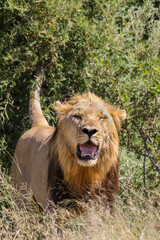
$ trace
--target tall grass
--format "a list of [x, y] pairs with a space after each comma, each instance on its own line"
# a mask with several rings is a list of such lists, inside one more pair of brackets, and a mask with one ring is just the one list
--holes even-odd
[[[111, 215], [104, 205], [100, 203], [91, 202], [85, 205], [86, 211], [80, 215], [77, 215], [73, 212], [54, 206], [52, 212], [42, 211], [33, 200], [29, 192], [24, 198], [11, 186], [11, 178], [1, 172], [0, 175], [0, 200], [1, 204], [0, 211], [0, 239], [71, 239], [81, 239], [85, 240], [96, 239], [121, 240], [138, 239], [145, 240], [160, 239], [160, 212], [159, 197], [158, 193], [145, 189], [141, 186], [141, 190], [135, 190], [133, 182], [137, 173], [133, 170], [133, 166], [127, 162], [127, 159], [131, 159], [132, 163], [134, 158], [138, 161], [132, 153], [127, 154], [124, 148], [121, 152], [121, 156], [123, 160], [121, 164], [121, 173], [123, 173], [120, 178], [120, 194], [116, 196], [115, 212]], [[19, 198], [21, 202], [21, 208], [18, 207], [15, 198]]]

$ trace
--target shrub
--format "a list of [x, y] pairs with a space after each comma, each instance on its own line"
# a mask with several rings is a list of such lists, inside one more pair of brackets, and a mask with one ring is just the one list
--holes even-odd
[[160, 117], [158, 113], [159, 105], [160, 84], [159, 80], [160, 76], [160, 40], [159, 36], [160, 30], [160, 25], [158, 9], [160, 2], [152, 0], [139, 1], [119, 0], [115, 1], [91, 0], [76, 1], [26, 0], [21, 1], [15, 0], [10, 0], [1, 2], [1, 12], [0, 19], [2, 23], [0, 32], [1, 40], [0, 57], [1, 81], [0, 85], [1, 97], [0, 107], [1, 125], [1, 166], [10, 169], [12, 155], [18, 138], [30, 125], [28, 111], [29, 93], [33, 86], [37, 77], [42, 77], [44, 82], [41, 101], [45, 116], [53, 126], [55, 119], [55, 115], [52, 110], [52, 104], [58, 99], [64, 100], [74, 93], [80, 93], [90, 90], [110, 102], [126, 109], [128, 114], [128, 118], [120, 135], [121, 143], [137, 153], [141, 162], [143, 162], [143, 170], [144, 182], [149, 187], [155, 187], [159, 185], [160, 168], [159, 164], [160, 154]]

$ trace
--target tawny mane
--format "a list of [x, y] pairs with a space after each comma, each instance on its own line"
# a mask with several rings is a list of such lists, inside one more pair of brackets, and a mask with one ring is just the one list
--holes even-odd
[[[118, 110], [113, 106], [106, 103], [96, 95], [89, 92], [82, 95], [75, 95], [68, 101], [63, 104], [57, 102], [55, 108], [54, 108], [59, 115], [59, 119], [57, 125], [57, 130], [55, 135], [50, 145], [50, 170], [55, 167], [55, 158], [57, 159], [57, 163], [60, 167], [62, 171], [65, 183], [71, 192], [81, 193], [85, 188], [90, 189], [94, 186], [95, 187], [99, 187], [106, 181], [106, 177], [109, 172], [114, 170], [116, 174], [112, 177], [117, 178], [117, 180], [113, 179], [116, 184], [115, 189], [118, 190], [118, 150], [119, 144], [117, 128], [118, 130], [120, 127], [122, 118], [124, 118], [125, 112], [124, 110]], [[103, 108], [107, 109], [107, 110], [113, 121], [108, 125], [113, 129], [111, 130], [103, 129], [103, 136], [98, 136], [101, 138], [102, 144], [101, 152], [100, 152], [97, 164], [91, 167], [85, 166], [87, 167], [82, 166], [77, 163], [77, 158], [73, 151], [72, 145], [68, 140], [70, 137], [71, 125], [69, 129], [65, 123], [65, 119], [68, 113], [72, 110], [77, 115], [79, 115], [79, 109], [81, 109], [81, 114], [86, 114], [85, 106], [87, 108], [87, 112], [86, 119], [90, 113], [90, 109], [94, 108], [96, 105], [95, 114]], [[48, 183], [52, 189], [52, 174], [49, 174]], [[77, 139], [73, 139], [74, 143]]]

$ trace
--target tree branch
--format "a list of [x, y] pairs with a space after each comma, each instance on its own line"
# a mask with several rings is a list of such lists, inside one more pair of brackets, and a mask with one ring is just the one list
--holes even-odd
[[151, 161], [153, 165], [156, 169], [156, 171], [160, 173], [160, 169], [155, 162], [155, 160], [151, 155], [148, 147], [147, 142], [148, 137], [144, 135], [146, 134], [144, 132], [142, 128], [143, 127], [141, 127], [133, 120], [132, 119], [132, 124], [137, 128], [143, 140], [144, 145], [146, 152], [146, 154], [138, 153], [140, 155], [146, 157], [148, 157]]

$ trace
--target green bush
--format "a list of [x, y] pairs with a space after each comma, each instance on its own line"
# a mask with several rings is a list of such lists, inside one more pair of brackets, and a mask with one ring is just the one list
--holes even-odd
[[57, 99], [66, 100], [70, 95], [90, 90], [109, 102], [127, 110], [128, 117], [120, 134], [121, 144], [126, 146], [129, 151], [135, 151], [138, 155], [141, 164], [142, 180], [148, 187], [156, 187], [160, 182], [160, 116], [158, 112], [160, 105], [160, 57], [160, 38], [159, 1], [149, 0], [140, 1], [121, 0], [109, 1], [99, 0], [67, 1], [61, 0], [57, 1], [53, 0], [10, 0], [1, 2], [0, 25], [0, 70], [1, 74], [0, 93], [1, 141], [0, 139], [1, 166], [10, 170], [12, 158], [16, 143], [19, 137], [30, 125], [28, 111], [29, 94], [38, 76], [43, 76], [43, 84], [41, 98], [45, 116], [52, 126], [55, 122], [55, 115], [52, 110], [52, 106]]

